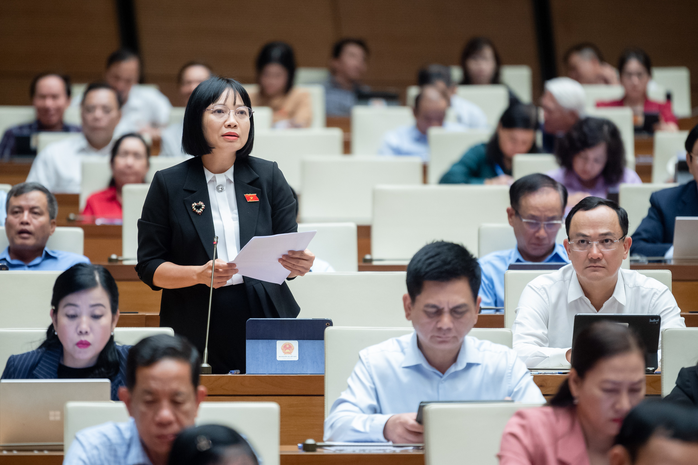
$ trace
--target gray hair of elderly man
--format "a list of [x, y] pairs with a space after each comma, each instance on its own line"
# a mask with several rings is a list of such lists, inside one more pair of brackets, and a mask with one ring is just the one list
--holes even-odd
[[585, 112], [586, 101], [584, 88], [579, 82], [567, 77], [558, 77], [545, 82], [545, 90], [551, 93], [562, 107], [576, 112], [580, 117], [584, 116]]

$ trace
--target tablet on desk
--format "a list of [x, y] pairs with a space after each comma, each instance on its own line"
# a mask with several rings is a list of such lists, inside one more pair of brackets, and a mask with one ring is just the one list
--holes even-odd
[[648, 373], [653, 373], [658, 367], [658, 354], [661, 323], [661, 315], [637, 314], [584, 314], [580, 313], [575, 315], [574, 323], [572, 347], [574, 347], [575, 341], [579, 333], [587, 327], [599, 321], [609, 321], [625, 325], [631, 328], [643, 342], [645, 347], [646, 369]]
[[504, 400], [462, 400], [440, 401], [424, 401], [420, 402], [416, 418], [417, 423], [422, 424], [423, 422], [423, 412], [425, 407], [430, 404], [435, 404], [437, 403], [442, 404], [453, 403], [462, 404], [466, 403], [471, 404], [475, 403], [482, 404], [491, 403], [514, 402], [510, 399]]
[[24, 379], [20, 380], [0, 380], [0, 449], [21, 450], [31, 450], [39, 448], [43, 450], [62, 450], [64, 425], [63, 417], [65, 404], [70, 401], [111, 401], [111, 383], [109, 379]]
[[695, 239], [698, 234], [698, 217], [676, 217], [675, 222], [674, 244], [673, 259], [694, 259], [698, 258], [698, 240]]

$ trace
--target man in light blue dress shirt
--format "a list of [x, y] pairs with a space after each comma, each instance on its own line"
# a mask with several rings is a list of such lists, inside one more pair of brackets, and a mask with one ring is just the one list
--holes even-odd
[[416, 332], [395, 338], [360, 351], [358, 362], [348, 382], [348, 387], [334, 403], [324, 425], [325, 441], [423, 443], [423, 427], [416, 422], [416, 412], [421, 401], [464, 400], [484, 400], [501, 401], [509, 398], [519, 402], [544, 403], [544, 398], [529, 372], [513, 350], [501, 345], [467, 336], [477, 321], [480, 300], [477, 296], [480, 280], [479, 267], [475, 258], [461, 245], [445, 242], [433, 242], [418, 251], [407, 266], [407, 293], [403, 297], [406, 318], [412, 322]]
[[119, 397], [124, 403], [131, 417], [128, 422], [122, 423], [111, 422], [79, 431], [65, 456], [63, 465], [163, 465], [167, 463], [172, 445], [176, 437], [183, 429], [194, 425], [200, 403], [206, 397], [206, 388], [199, 383], [201, 361], [197, 350], [185, 338], [161, 334], [145, 338], [131, 348], [127, 359], [126, 386], [119, 389]]
[[46, 249], [46, 243], [55, 230], [58, 207], [55, 196], [45, 187], [38, 183], [29, 182], [16, 185], [8, 193], [4, 204], [7, 214], [5, 221], [5, 231], [9, 244], [0, 254], [0, 268], [5, 270], [56, 271], [63, 271], [78, 263], [89, 263], [89, 259], [84, 256], [69, 252]]
[[424, 87], [415, 100], [414, 115], [416, 120], [414, 125], [403, 126], [386, 133], [379, 151], [379, 155], [419, 156], [426, 164], [429, 160], [429, 147], [427, 137], [429, 127], [443, 127], [448, 130], [456, 131], [466, 129], [461, 125], [444, 121], [446, 116], [446, 111], [449, 106], [449, 100], [437, 87], [429, 85]]
[[563, 185], [544, 174], [536, 173], [521, 178], [510, 186], [510, 205], [507, 209], [508, 220], [514, 231], [517, 243], [516, 248], [495, 251], [479, 259], [482, 275], [482, 281], [479, 293], [481, 300], [481, 313], [502, 313], [504, 305], [504, 274], [512, 263], [570, 263], [568, 256], [563, 244], [556, 243], [556, 236], [562, 225], [562, 221], [567, 200], [567, 190]]

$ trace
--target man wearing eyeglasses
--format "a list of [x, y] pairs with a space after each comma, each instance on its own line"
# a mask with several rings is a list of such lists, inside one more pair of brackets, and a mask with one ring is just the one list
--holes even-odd
[[632, 241], [628, 235], [628, 218], [625, 210], [612, 201], [596, 197], [587, 197], [572, 208], [565, 221], [568, 238], [562, 241], [572, 263], [555, 272], [538, 277], [529, 283], [522, 293], [516, 312], [516, 317], [513, 327], [513, 347], [529, 368], [566, 368], [570, 365], [574, 315], [581, 313], [604, 313], [609, 314], [624, 313], [661, 315], [661, 330], [668, 328], [682, 328], [686, 326], [671, 291], [664, 285], [635, 271], [621, 269], [621, 263], [627, 257]]
[[569, 263], [568, 255], [562, 244], [556, 244], [556, 237], [562, 225], [562, 220], [567, 200], [567, 190], [563, 185], [544, 174], [537, 173], [520, 178], [510, 186], [510, 205], [507, 209], [508, 221], [513, 228], [517, 243], [516, 247], [493, 252], [479, 259], [483, 280], [478, 294], [482, 298], [481, 313], [502, 313], [504, 304], [504, 275], [509, 266], [514, 263]]

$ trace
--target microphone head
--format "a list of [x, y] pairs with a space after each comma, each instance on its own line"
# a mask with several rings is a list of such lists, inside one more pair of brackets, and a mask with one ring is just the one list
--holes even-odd
[[216, 245], [217, 245], [218, 241], [218, 236], [215, 236], [214, 239], [213, 244]]

